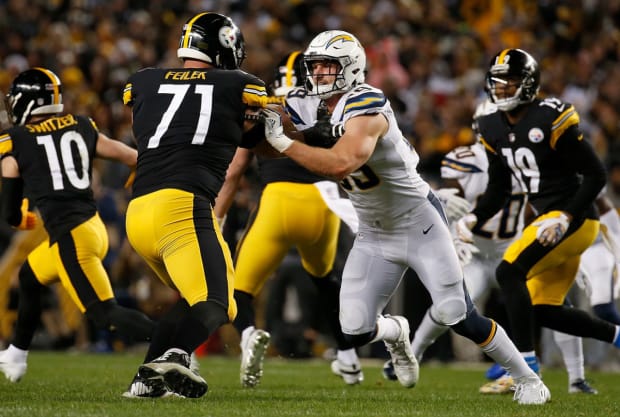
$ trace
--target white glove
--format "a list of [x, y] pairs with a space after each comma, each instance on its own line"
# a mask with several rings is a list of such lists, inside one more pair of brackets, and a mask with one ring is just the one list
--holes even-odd
[[461, 266], [464, 266], [470, 263], [473, 257], [473, 255], [479, 253], [480, 251], [475, 245], [471, 243], [465, 242], [457, 238], [458, 239], [454, 239], [454, 244]]
[[473, 243], [473, 234], [471, 230], [475, 225], [477, 223], [477, 219], [476, 215], [472, 213], [469, 213], [462, 217], [455, 223], [455, 227], [456, 237], [462, 241], [466, 243]]
[[435, 193], [445, 207], [449, 224], [450, 223], [466, 215], [471, 210], [470, 203], [465, 199], [456, 194], [460, 191], [456, 188], [442, 188], [435, 191]]
[[589, 276], [584, 269], [580, 267], [577, 274], [575, 281], [577, 285], [586, 295], [590, 299], [592, 292], [592, 287], [591, 280]]
[[556, 245], [562, 238], [566, 232], [569, 226], [569, 219], [567, 215], [560, 211], [559, 211], [549, 213], [555, 213], [556, 217], [550, 217], [533, 223], [532, 225], [538, 227], [536, 234], [537, 240], [544, 246]]
[[268, 108], [262, 108], [261, 113], [262, 119], [264, 123], [266, 140], [279, 152], [282, 153], [292, 145], [293, 141], [285, 135], [280, 114], [275, 110]]

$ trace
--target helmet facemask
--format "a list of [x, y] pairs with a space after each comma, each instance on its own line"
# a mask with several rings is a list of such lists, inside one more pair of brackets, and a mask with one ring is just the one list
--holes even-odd
[[[486, 84], [485, 88], [490, 99], [497, 107], [501, 111], [508, 112], [523, 104], [531, 103], [537, 96], [539, 89], [540, 74], [537, 62], [526, 52], [519, 49], [511, 49], [500, 52], [493, 60], [486, 77]], [[502, 85], [504, 89], [514, 87], [516, 87], [515, 92], [509, 97], [505, 97], [505, 94], [498, 94], [498, 85]]]
[[[366, 58], [364, 49], [356, 38], [348, 32], [334, 30], [322, 32], [313, 39], [304, 53], [304, 62], [306, 69], [306, 88], [309, 95], [317, 95], [323, 99], [327, 98], [335, 94], [346, 92], [365, 81], [365, 72]], [[336, 74], [332, 74], [336, 78], [330, 85], [317, 83], [317, 77], [313, 76], [312, 63], [318, 61], [337, 62], [340, 68]]]
[[[306, 74], [306, 89], [309, 91], [308, 95], [317, 95], [323, 99], [330, 97], [337, 93], [348, 91], [348, 87], [344, 73], [344, 68], [338, 59], [332, 57], [314, 56], [311, 59], [305, 60]], [[325, 67], [327, 63], [331, 64], [329, 72], [323, 72], [319, 74], [314, 74], [313, 65], [318, 62], [322, 62]], [[322, 78], [333, 78], [332, 83], [322, 83]]]

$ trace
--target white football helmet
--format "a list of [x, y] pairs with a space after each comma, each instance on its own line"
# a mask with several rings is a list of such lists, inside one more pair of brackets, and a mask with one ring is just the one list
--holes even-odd
[[[337, 93], [342, 93], [348, 91], [358, 84], [364, 83], [365, 79], [366, 55], [362, 46], [355, 36], [347, 32], [338, 30], [323, 31], [313, 39], [304, 53], [304, 61], [306, 72], [306, 89], [309, 95], [317, 95], [323, 99], [327, 98]], [[332, 85], [320, 85], [312, 75], [312, 61], [336, 60], [341, 67]]]

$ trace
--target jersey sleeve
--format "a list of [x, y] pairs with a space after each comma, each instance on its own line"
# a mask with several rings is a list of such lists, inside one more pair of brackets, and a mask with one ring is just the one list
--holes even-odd
[[11, 153], [13, 149], [13, 145], [11, 137], [9, 133], [7, 132], [1, 132], [0, 135], [0, 157], [7, 154]]
[[362, 87], [346, 98], [342, 114], [342, 122], [356, 116], [379, 114], [384, 112], [387, 101], [386, 97], [380, 90], [372, 88]]

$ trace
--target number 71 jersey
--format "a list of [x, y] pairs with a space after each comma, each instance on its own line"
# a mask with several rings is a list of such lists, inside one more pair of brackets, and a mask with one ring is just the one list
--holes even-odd
[[124, 89], [123, 103], [133, 108], [133, 130], [138, 149], [138, 165], [133, 190], [134, 198], [164, 188], [174, 188], [206, 196], [213, 202], [219, 191], [229, 164], [238, 146], [251, 147], [256, 144], [243, 142], [243, 126], [245, 111], [248, 106], [262, 107], [269, 101], [263, 80], [239, 70], [230, 70], [195, 68], [162, 69], [158, 68], [146, 68], [131, 75]]

